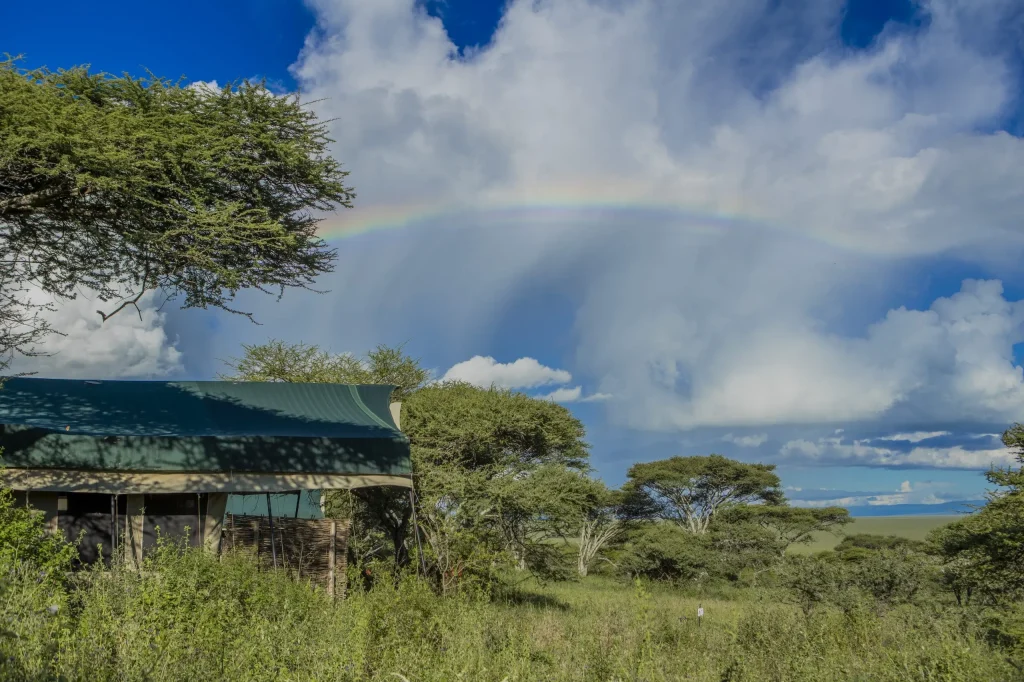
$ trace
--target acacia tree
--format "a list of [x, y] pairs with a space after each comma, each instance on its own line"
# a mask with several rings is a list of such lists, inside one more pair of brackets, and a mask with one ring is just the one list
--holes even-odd
[[232, 372], [220, 376], [226, 380], [308, 383], [384, 384], [393, 385], [392, 401], [402, 401], [411, 393], [424, 385], [429, 378], [429, 372], [422, 367], [418, 359], [405, 354], [403, 345], [395, 347], [379, 345], [361, 358], [349, 353], [333, 353], [317, 346], [301, 343], [289, 344], [279, 340], [271, 340], [263, 344], [243, 345], [243, 356], [225, 362]]
[[586, 577], [599, 552], [610, 543], [618, 538], [624, 529], [619, 515], [621, 502], [621, 492], [608, 490], [601, 485], [598, 498], [588, 511], [580, 526], [578, 541], [577, 572], [582, 577]]
[[19, 69], [15, 60], [0, 61], [0, 358], [8, 362], [13, 352], [32, 353], [36, 343], [52, 331], [41, 314], [49, 306], [31, 295], [33, 288], [58, 299], [73, 299], [85, 288], [107, 305], [96, 311], [104, 321], [128, 307], [136, 307], [146, 291], [161, 290], [170, 298], [181, 296], [183, 308], [216, 308], [247, 315], [231, 306], [236, 294], [245, 288], [281, 294], [289, 287], [309, 288], [320, 274], [332, 270], [336, 255], [316, 233], [318, 222], [315, 212], [350, 206], [355, 193], [345, 185], [346, 174], [329, 154], [325, 126], [294, 97], [277, 96], [260, 83], [245, 82], [218, 90], [188, 87], [159, 78], [138, 79], [91, 72], [85, 67], [59, 71]]
[[[600, 486], [588, 477], [588, 453], [583, 426], [564, 406], [505, 390], [476, 388], [461, 382], [429, 385], [409, 396], [403, 427], [411, 441], [420, 519], [431, 552], [428, 556], [440, 581], [445, 579], [445, 565], [476, 575], [487, 574], [506, 557], [514, 565], [545, 576], [560, 575], [564, 569], [549, 539], [574, 535], [587, 510], [594, 505]], [[434, 547], [443, 548], [445, 556], [434, 555]]]
[[715, 454], [707, 456], [675, 457], [654, 462], [634, 464], [628, 471], [628, 480], [623, 489], [629, 494], [628, 512], [633, 516], [663, 519], [677, 524], [693, 534], [705, 534], [713, 518], [724, 505], [761, 501], [771, 504], [781, 504], [784, 498], [780, 489], [780, 479], [774, 472], [775, 466], [757, 463], [744, 463]]
[[[929, 540], [934, 550], [944, 561], [943, 576], [959, 602], [966, 603], [975, 594], [992, 605], [1005, 606], [1024, 598], [1024, 468], [994, 468], [986, 474], [988, 481], [999, 487], [989, 494], [986, 504], [975, 513], [930, 533]], [[1017, 423], [1004, 433], [1002, 439], [1005, 445], [1015, 451], [1018, 461], [1024, 466], [1024, 425]]]
[[836, 533], [852, 521], [847, 509], [840, 507], [805, 508], [774, 504], [752, 505], [731, 506], [726, 513], [727, 520], [733, 523], [753, 523], [771, 532], [778, 542], [780, 553], [784, 554], [792, 544], [805, 544], [811, 541], [815, 533], [824, 532]]

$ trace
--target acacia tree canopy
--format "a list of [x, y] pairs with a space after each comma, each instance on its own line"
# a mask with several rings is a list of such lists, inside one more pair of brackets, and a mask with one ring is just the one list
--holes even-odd
[[19, 69], [15, 60], [0, 61], [0, 286], [0, 352], [26, 351], [49, 330], [38, 314], [39, 306], [28, 297], [28, 284], [58, 298], [73, 299], [81, 289], [93, 290], [102, 302], [122, 300], [97, 311], [104, 320], [128, 306], [136, 305], [144, 292], [159, 288], [170, 297], [181, 296], [183, 308], [219, 308], [237, 313], [230, 304], [241, 289], [284, 292], [289, 287], [308, 288], [319, 274], [331, 271], [336, 255], [315, 233], [319, 219], [313, 213], [351, 205], [355, 193], [344, 184], [347, 173], [328, 155], [325, 125], [294, 97], [277, 96], [260, 83], [245, 82], [218, 90], [187, 87], [158, 78], [140, 79], [91, 73], [85, 67], [59, 71]]
[[350, 353], [332, 353], [317, 346], [301, 343], [289, 344], [279, 340], [272, 340], [263, 344], [243, 345], [243, 355], [226, 363], [234, 372], [220, 375], [224, 380], [311, 383], [388, 384], [396, 386], [392, 396], [393, 400], [400, 401], [425, 384], [429, 377], [429, 372], [421, 367], [419, 360], [405, 354], [403, 346], [393, 347], [381, 345], [368, 352], [365, 358], [359, 358]]
[[729, 521], [754, 523], [772, 532], [777, 539], [783, 552], [792, 544], [804, 544], [811, 541], [814, 533], [827, 531], [835, 532], [853, 520], [846, 508], [838, 507], [808, 508], [774, 504], [761, 504], [757, 505], [739, 505], [729, 508], [727, 515]]
[[654, 462], [634, 464], [628, 471], [628, 480], [623, 489], [631, 495], [629, 505], [631, 515], [660, 518], [671, 521], [696, 534], [705, 534], [713, 517], [723, 505], [761, 501], [771, 504], [781, 504], [784, 500], [780, 487], [780, 479], [774, 472], [775, 466], [757, 463], [744, 463], [715, 454], [707, 456], [675, 457]]
[[[979, 593], [984, 599], [997, 603], [1011, 603], [1024, 597], [1024, 486], [1024, 468], [996, 468], [987, 473], [988, 481], [1000, 487], [989, 494], [986, 504], [976, 512], [930, 533], [929, 541], [933, 549], [944, 561], [944, 578], [960, 602], [970, 599], [971, 593]], [[1024, 465], [1024, 426], [1018, 423], [1009, 428], [1002, 436], [1003, 443], [1016, 453], [1019, 462]]]
[[601, 501], [601, 485], [587, 476], [589, 454], [582, 423], [561, 405], [506, 390], [478, 388], [464, 383], [451, 382], [425, 386], [408, 398], [402, 428], [410, 438], [421, 520], [438, 564], [459, 565], [469, 570], [486, 571], [497, 551], [508, 552], [519, 566], [547, 576], [564, 569], [554, 554], [555, 547], [544, 540], [576, 533], [587, 512]]

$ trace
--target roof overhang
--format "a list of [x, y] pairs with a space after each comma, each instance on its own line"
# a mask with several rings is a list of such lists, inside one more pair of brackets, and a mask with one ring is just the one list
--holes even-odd
[[400, 475], [316, 474], [288, 473], [200, 472], [192, 473], [170, 472], [128, 472], [58, 469], [0, 469], [0, 484], [16, 490], [119, 494], [197, 493], [275, 493], [302, 490], [348, 489], [379, 486], [412, 487], [412, 477]]

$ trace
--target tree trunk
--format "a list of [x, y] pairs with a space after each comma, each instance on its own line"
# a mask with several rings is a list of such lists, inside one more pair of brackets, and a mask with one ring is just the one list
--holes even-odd
[[599, 519], [586, 520], [581, 526], [578, 553], [578, 572], [581, 577], [586, 577], [589, 572], [589, 566], [600, 550], [619, 533], [620, 525], [617, 519], [612, 520], [601, 529]]

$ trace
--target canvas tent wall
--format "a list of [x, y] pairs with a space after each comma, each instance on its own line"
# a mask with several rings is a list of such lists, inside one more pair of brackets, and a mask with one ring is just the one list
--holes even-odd
[[199, 525], [196, 543], [217, 543], [226, 500], [229, 493], [271, 493], [384, 485], [412, 487], [408, 439], [400, 431], [390, 402], [391, 386], [224, 382], [95, 381], [16, 378], [7, 380], [0, 391], [0, 442], [4, 467], [0, 472], [0, 484], [16, 489], [26, 501], [44, 511], [53, 530], [59, 529], [61, 516], [74, 516], [73, 503], [81, 507], [81, 520], [100, 523], [105, 513], [97, 496], [115, 496], [107, 524], [109, 530], [123, 518], [124, 529], [135, 529], [140, 551], [145, 530], [141, 509], [167, 506], [165, 516], [194, 516]]

